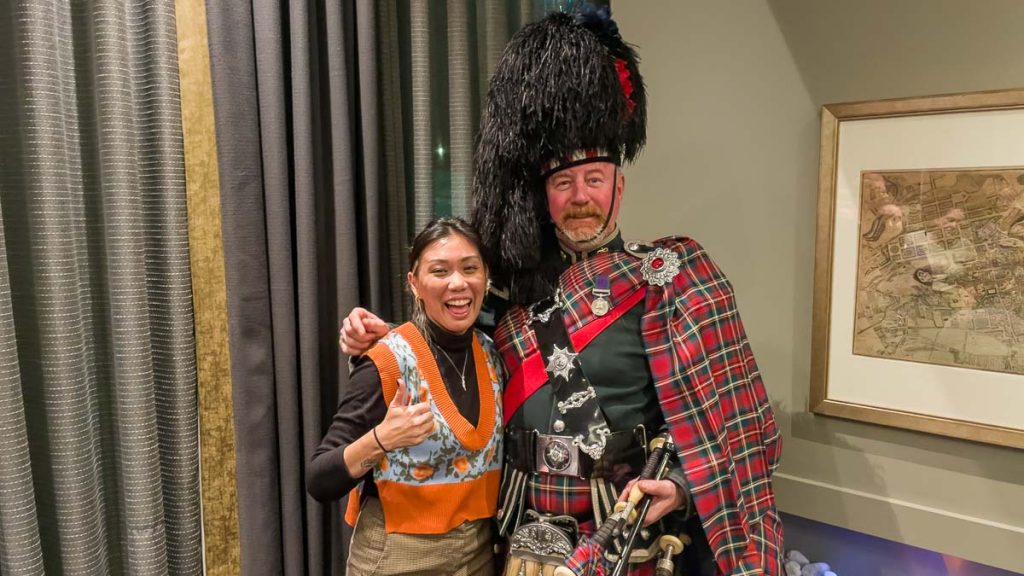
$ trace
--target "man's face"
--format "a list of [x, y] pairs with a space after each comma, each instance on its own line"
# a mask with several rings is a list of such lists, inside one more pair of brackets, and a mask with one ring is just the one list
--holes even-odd
[[568, 168], [555, 173], [546, 180], [546, 192], [549, 212], [554, 223], [569, 240], [576, 242], [586, 242], [593, 239], [598, 234], [611, 206], [613, 195], [617, 196], [614, 209], [608, 221], [607, 229], [614, 229], [620, 205], [621, 196], [624, 188], [624, 177], [611, 162], [593, 162]]

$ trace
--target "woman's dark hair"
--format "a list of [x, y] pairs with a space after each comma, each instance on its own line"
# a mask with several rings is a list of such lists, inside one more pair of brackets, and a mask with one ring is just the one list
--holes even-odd
[[486, 266], [487, 260], [481, 238], [474, 228], [460, 217], [439, 217], [428, 223], [424, 228], [413, 240], [409, 255], [410, 271], [416, 273], [419, 259], [425, 249], [438, 240], [457, 234], [465, 238], [474, 248], [480, 252]]

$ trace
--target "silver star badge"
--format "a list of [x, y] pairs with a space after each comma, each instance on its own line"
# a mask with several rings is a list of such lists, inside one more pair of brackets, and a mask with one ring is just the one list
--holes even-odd
[[573, 368], [573, 361], [579, 354], [570, 351], [569, 348], [559, 348], [556, 344], [552, 353], [548, 358], [547, 371], [568, 381], [571, 372]]

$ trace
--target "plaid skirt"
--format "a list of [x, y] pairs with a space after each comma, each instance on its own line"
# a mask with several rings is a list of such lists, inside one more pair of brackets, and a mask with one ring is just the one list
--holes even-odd
[[354, 530], [350, 546], [346, 574], [350, 576], [401, 576], [494, 576], [495, 570], [492, 537], [492, 522], [490, 518], [466, 522], [444, 534], [430, 535], [390, 533], [385, 532], [383, 512], [378, 498], [369, 497], [364, 502]]

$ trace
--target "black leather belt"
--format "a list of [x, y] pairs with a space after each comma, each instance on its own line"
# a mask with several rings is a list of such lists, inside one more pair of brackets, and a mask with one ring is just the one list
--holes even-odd
[[642, 426], [632, 432], [613, 432], [607, 436], [604, 451], [598, 460], [593, 459], [573, 443], [573, 437], [539, 433], [535, 430], [508, 427], [504, 435], [504, 447], [508, 463], [513, 467], [525, 473], [542, 473], [578, 477], [584, 479], [603, 477], [613, 481], [631, 475], [636, 476], [646, 463], [646, 451], [644, 434]]

